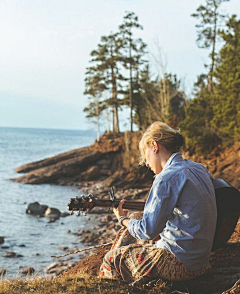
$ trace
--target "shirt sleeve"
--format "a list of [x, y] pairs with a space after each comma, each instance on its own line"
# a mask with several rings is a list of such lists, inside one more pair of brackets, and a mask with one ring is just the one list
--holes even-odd
[[170, 216], [173, 212], [173, 210], [176, 205], [181, 188], [183, 184], [179, 185], [181, 183], [174, 176], [171, 180], [167, 181], [156, 179], [155, 180], [150, 191], [144, 210], [142, 220], [131, 219], [128, 224], [128, 230], [132, 236], [138, 239], [151, 240], [160, 234], [164, 228]]

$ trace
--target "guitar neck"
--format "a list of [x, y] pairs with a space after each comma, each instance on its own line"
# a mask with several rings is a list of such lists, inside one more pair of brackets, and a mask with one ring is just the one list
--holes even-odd
[[[145, 202], [141, 201], [134, 201], [126, 200], [124, 204], [123, 205], [123, 209], [127, 209], [135, 211], [142, 211], [144, 210]], [[116, 208], [121, 200], [117, 199], [113, 201], [109, 200], [101, 199], [95, 199], [95, 207], [114, 207]]]

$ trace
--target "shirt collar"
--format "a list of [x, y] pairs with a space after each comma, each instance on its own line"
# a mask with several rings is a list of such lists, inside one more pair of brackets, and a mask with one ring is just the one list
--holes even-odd
[[176, 152], [178, 153], [173, 153], [168, 160], [165, 165], [161, 172], [157, 175], [156, 176], [160, 175], [163, 172], [173, 163], [176, 162], [181, 161], [183, 160], [181, 152]]

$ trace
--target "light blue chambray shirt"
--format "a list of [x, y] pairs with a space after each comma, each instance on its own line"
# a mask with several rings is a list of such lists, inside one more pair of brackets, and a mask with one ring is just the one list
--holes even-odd
[[139, 239], [151, 240], [160, 235], [160, 239], [154, 246], [166, 249], [170, 251], [190, 270], [195, 271], [209, 264], [210, 254], [216, 226], [217, 212], [214, 188], [212, 182], [212, 176], [202, 164], [183, 159], [181, 153], [174, 153], [169, 159], [161, 172], [155, 178], [147, 200], [145, 206], [142, 220], [131, 219], [128, 224], [128, 229], [131, 235]]

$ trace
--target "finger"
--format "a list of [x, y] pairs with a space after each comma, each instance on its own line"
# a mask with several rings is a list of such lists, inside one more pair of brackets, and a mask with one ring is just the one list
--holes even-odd
[[122, 199], [119, 204], [117, 208], [120, 209], [122, 209], [123, 204], [127, 201], [124, 199]]

